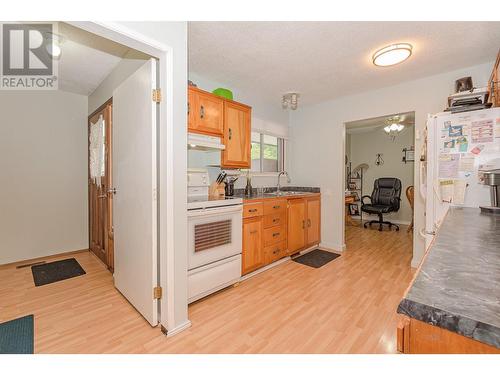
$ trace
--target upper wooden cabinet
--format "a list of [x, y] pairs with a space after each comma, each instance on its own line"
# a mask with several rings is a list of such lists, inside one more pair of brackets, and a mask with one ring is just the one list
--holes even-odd
[[221, 164], [221, 168], [250, 168], [251, 158], [251, 107], [231, 101], [224, 100], [224, 135], [223, 142], [226, 148], [222, 151]]
[[225, 150], [222, 151], [221, 158], [221, 168], [250, 168], [251, 158], [251, 107], [231, 100], [228, 100], [195, 87], [188, 86], [188, 130], [189, 132], [221, 137], [223, 138], [222, 142], [225, 146]]
[[188, 87], [188, 131], [191, 132], [222, 137], [224, 129], [224, 99], [215, 95], [198, 89], [193, 87]]

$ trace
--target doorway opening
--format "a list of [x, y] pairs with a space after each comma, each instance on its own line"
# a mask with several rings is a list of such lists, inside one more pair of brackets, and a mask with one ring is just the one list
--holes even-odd
[[[8, 192], [16, 204], [5, 208], [11, 219], [8, 236], [3, 237], [9, 250], [1, 253], [0, 264], [20, 262], [27, 263], [39, 258], [49, 262], [75, 255], [82, 268], [90, 271], [81, 275], [81, 284], [93, 279], [92, 270], [100, 268], [118, 290], [153, 327], [159, 323], [160, 288], [158, 235], [159, 135], [160, 97], [158, 89], [160, 65], [165, 72], [166, 50], [158, 50], [157, 56], [126, 45], [133, 38], [90, 22], [84, 22], [79, 25], [62, 22], [50, 22], [52, 33], [40, 34], [57, 78], [57, 86], [52, 90], [3, 91], [0, 95], [5, 107], [4, 119], [11, 125], [2, 134], [2, 159], [10, 154], [12, 167], [4, 173], [13, 181], [21, 181], [32, 193], [19, 188]], [[71, 293], [69, 282], [56, 285], [58, 293]], [[57, 35], [57, 57], [54, 48], [48, 48]], [[143, 43], [137, 40], [134, 45], [140, 48]], [[152, 45], [147, 51], [156, 51]]]
[[367, 241], [367, 245], [380, 245], [380, 241], [404, 242], [411, 249], [413, 245], [413, 219], [414, 163], [414, 134], [415, 112], [405, 112], [355, 121], [345, 122], [345, 131], [344, 214], [344, 237], [347, 250], [351, 241]]

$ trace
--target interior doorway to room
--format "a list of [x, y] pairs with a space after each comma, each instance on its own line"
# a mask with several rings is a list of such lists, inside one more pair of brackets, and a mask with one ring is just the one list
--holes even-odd
[[345, 229], [346, 247], [354, 237], [379, 236], [375, 233], [386, 233], [393, 232], [392, 236], [402, 236], [401, 231], [411, 237], [413, 230], [414, 142], [414, 112], [406, 112], [355, 121], [345, 123], [345, 199]]
[[113, 273], [114, 265], [114, 236], [113, 229], [112, 150], [112, 97], [88, 117], [88, 136], [89, 142], [88, 167], [89, 235], [89, 248]]

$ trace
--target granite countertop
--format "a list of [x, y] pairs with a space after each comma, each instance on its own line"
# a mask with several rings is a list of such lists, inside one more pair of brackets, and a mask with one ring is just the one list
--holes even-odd
[[276, 192], [277, 189], [274, 187], [268, 187], [264, 188], [263, 192], [259, 193], [256, 188], [252, 188], [252, 195], [248, 196], [244, 194], [245, 189], [235, 189], [234, 197], [242, 198], [246, 201], [266, 199], [288, 198], [295, 197], [301, 197], [307, 195], [320, 193], [320, 188], [316, 187], [305, 187], [287, 186], [281, 187], [281, 191], [285, 192], [289, 192], [291, 191], [304, 193], [302, 194], [287, 194], [279, 196], [277, 195], [270, 195], [270, 193]]
[[451, 208], [442, 224], [413, 284], [399, 306], [397, 311], [410, 317], [457, 333], [500, 349], [500, 216], [481, 214], [480, 209], [472, 208]]

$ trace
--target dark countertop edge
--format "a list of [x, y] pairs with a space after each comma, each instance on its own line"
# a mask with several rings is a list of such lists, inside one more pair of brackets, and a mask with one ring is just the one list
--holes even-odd
[[[250, 196], [245, 195], [244, 192], [245, 189], [235, 189], [234, 197], [241, 198], [245, 201], [259, 200], [266, 199], [272, 199], [283, 198], [281, 199], [295, 198], [293, 197], [300, 198], [312, 194], [316, 195], [321, 193], [319, 187], [288, 186], [285, 186], [280, 189], [285, 192], [288, 191], [297, 191], [305, 193], [303, 194], [292, 195], [276, 196], [272, 196], [264, 194], [257, 194], [257, 188], [253, 188], [253, 194]], [[271, 193], [276, 191], [276, 187], [264, 187], [264, 193]]]
[[472, 319], [455, 314], [450, 313], [441, 309], [423, 304], [404, 298], [398, 306], [397, 313], [402, 314], [430, 325], [436, 326], [500, 349], [500, 328], [491, 325], [486, 323], [476, 321]]

